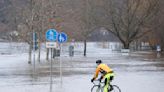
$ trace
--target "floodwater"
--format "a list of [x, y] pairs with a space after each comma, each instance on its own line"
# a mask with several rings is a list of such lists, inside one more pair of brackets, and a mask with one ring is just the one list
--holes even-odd
[[[96, 65], [95, 64], [95, 60], [100, 59], [102, 59], [104, 63], [106, 63], [115, 71], [116, 75], [114, 80], [112, 83], [117, 85], [121, 88], [122, 92], [164, 92], [164, 58], [162, 57], [157, 57], [156, 54], [149, 52], [151, 53], [145, 52], [138, 52], [136, 53], [132, 53], [128, 55], [123, 55], [120, 53], [113, 53], [106, 55], [99, 55], [93, 54], [86, 57], [81, 56], [77, 56], [73, 57], [63, 56], [60, 59], [59, 57], [52, 60], [53, 61], [52, 80], [53, 78], [52, 92], [90, 92], [91, 88], [93, 85], [90, 81], [93, 76], [93, 74], [95, 70]], [[50, 92], [50, 61], [46, 61], [42, 60], [41, 63], [36, 63], [34, 72], [34, 65], [28, 65], [25, 59], [27, 56], [26, 54], [23, 54], [19, 55], [1, 55], [0, 58], [0, 92]], [[60, 61], [62, 61], [62, 79], [60, 76]]]

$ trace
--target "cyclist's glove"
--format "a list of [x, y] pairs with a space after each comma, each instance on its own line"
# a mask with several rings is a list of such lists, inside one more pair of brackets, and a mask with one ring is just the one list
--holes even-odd
[[91, 81], [92, 83], [94, 80], [94, 78], [92, 78]]

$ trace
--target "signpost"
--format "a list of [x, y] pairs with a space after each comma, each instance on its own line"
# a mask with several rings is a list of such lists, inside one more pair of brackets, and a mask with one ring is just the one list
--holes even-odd
[[[53, 66], [52, 61], [52, 48], [57, 48], [57, 43], [57, 42], [59, 43], [60, 49], [61, 52], [62, 50], [61, 43], [63, 43], [67, 41], [67, 34], [66, 34], [63, 32], [62, 32], [58, 34], [58, 32], [54, 29], [49, 29], [46, 33], [46, 41], [47, 39], [46, 44], [46, 48], [51, 48], [51, 59], [50, 74], [50, 92], [52, 92], [52, 83], [53, 85], [52, 76], [52, 66], [53, 68], [52, 64]], [[62, 61], [60, 56], [60, 72], [61, 84], [62, 82]], [[56, 41], [57, 41], [56, 43], [55, 41]]]
[[35, 50], [37, 50], [38, 46], [37, 42], [38, 38], [37, 37], [37, 33], [35, 32], [33, 32], [32, 36], [33, 34], [33, 66], [34, 70], [33, 71], [33, 76], [35, 73], [35, 69], [36, 71], [35, 66]]
[[[62, 51], [62, 45], [61, 47], [62, 43], [63, 43], [67, 41], [67, 36], [64, 32], [60, 32], [62, 33], [59, 33], [58, 38], [58, 42], [60, 47], [60, 51]], [[60, 72], [61, 83], [62, 85], [62, 60], [61, 59], [62, 59], [60, 54]]]
[[53, 65], [52, 60], [52, 48], [56, 48], [57, 46], [56, 42], [55, 41], [57, 40], [57, 36], [58, 34], [56, 30], [54, 29], [49, 29], [46, 33], [46, 40], [49, 42], [46, 42], [46, 48], [51, 48], [51, 58], [50, 71], [50, 92], [52, 92], [52, 86], [53, 82], [52, 77], [52, 69]]

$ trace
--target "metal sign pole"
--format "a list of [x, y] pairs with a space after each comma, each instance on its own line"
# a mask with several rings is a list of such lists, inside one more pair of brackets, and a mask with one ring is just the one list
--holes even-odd
[[47, 43], [46, 41], [46, 48], [51, 48], [51, 60], [50, 75], [50, 92], [52, 92], [52, 85], [53, 87], [52, 83], [53, 85], [52, 74], [52, 66], [53, 68], [52, 63], [53, 65], [52, 60], [52, 48], [55, 48], [56, 46], [57, 45], [51, 42], [53, 42], [57, 40], [58, 40], [60, 51], [60, 61], [59, 59], [60, 63], [60, 71], [61, 85], [62, 83], [62, 61], [61, 56], [62, 46], [61, 45], [63, 44], [60, 44], [67, 41], [67, 34], [66, 34], [63, 32], [62, 31], [59, 35], [55, 29], [49, 29], [46, 33], [46, 40], [50, 41], [50, 43]]
[[56, 44], [55, 41], [57, 40], [57, 36], [58, 34], [56, 30], [54, 29], [49, 29], [46, 33], [46, 40], [49, 42], [46, 42], [46, 48], [51, 48], [51, 58], [50, 63], [51, 61], [50, 66], [50, 92], [52, 92], [53, 84], [53, 75], [52, 77], [53, 71], [52, 73], [53, 69], [53, 65], [52, 58], [53, 57], [52, 53], [53, 55], [52, 50], [54, 48], [56, 48]]
[[[67, 41], [67, 35], [63, 32], [61, 32], [58, 36], [58, 42], [60, 46], [60, 52], [62, 52], [62, 43]], [[62, 62], [61, 53], [60, 55], [60, 73], [61, 83], [62, 85]]]
[[34, 69], [33, 73], [35, 76], [35, 70], [36, 72], [35, 65], [35, 50], [33, 50], [33, 60], [34, 64], [33, 65]]
[[61, 85], [62, 83], [62, 60], [61, 56], [62, 48], [62, 44], [58, 44], [60, 45], [60, 73]]
[[35, 44], [36, 38], [36, 34], [37, 33], [33, 32], [33, 64], [34, 62], [33, 66], [34, 70], [33, 71], [33, 75], [35, 75], [35, 69], [36, 71], [35, 66]]
[[52, 92], [52, 82], [53, 84], [52, 79], [52, 47], [51, 49], [51, 53], [50, 66], [50, 92]]

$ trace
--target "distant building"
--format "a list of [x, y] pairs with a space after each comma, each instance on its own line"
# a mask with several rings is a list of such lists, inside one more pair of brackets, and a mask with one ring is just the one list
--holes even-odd
[[89, 34], [88, 37], [88, 41], [91, 41], [94, 42], [92, 41], [97, 42], [104, 42], [102, 41], [111, 42], [120, 42], [118, 38], [113, 34], [104, 28], [99, 28], [101, 29], [97, 29]]

